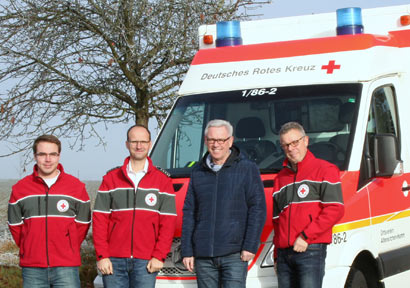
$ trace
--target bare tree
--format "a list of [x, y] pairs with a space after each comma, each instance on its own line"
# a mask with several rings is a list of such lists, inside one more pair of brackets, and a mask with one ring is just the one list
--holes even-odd
[[149, 119], [154, 118], [161, 124], [175, 97], [175, 93], [187, 70], [198, 45], [197, 29], [200, 24], [213, 23], [219, 20], [244, 19], [250, 17], [249, 9], [271, 1], [179, 0], [1, 0], [0, 5], [0, 80], [1, 85], [0, 139], [16, 147], [8, 155], [25, 150], [39, 134], [47, 133], [72, 139], [72, 144], [81, 150], [84, 140], [94, 136], [103, 144], [96, 127], [97, 123], [133, 122], [147, 125]]

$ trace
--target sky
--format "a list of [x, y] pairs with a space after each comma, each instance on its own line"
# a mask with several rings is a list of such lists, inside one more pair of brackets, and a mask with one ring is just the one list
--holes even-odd
[[312, 0], [308, 1], [300, 0], [295, 1], [289, 0], [272, 0], [272, 4], [267, 5], [262, 9], [264, 14], [263, 19], [268, 18], [272, 18], [302, 15], [315, 14], [336, 11], [335, 9], [351, 7], [369, 8], [399, 5], [410, 4], [410, 0], [404, 1], [406, 0]]
[[[125, 146], [126, 134], [127, 129], [132, 123], [109, 125], [107, 130], [100, 128], [101, 134], [108, 144], [104, 147], [98, 146], [91, 140], [85, 141], [86, 147], [85, 151], [70, 150], [65, 139], [60, 139], [62, 142], [62, 150], [60, 162], [62, 163], [66, 172], [78, 177], [82, 180], [101, 180], [103, 175], [112, 168], [121, 165], [128, 154]], [[410, 4], [410, 0], [320, 0], [312, 0], [308, 1], [300, 0], [296, 1], [288, 0], [273, 0], [271, 4], [265, 5], [260, 9], [256, 10], [257, 14], [263, 14], [257, 19], [284, 17], [332, 12], [339, 8], [354, 7], [368, 8], [397, 5]], [[27, 167], [24, 173], [21, 165], [23, 156], [19, 155], [5, 157], [0, 157], [0, 179], [18, 179], [31, 173], [34, 161]], [[157, 134], [156, 124], [150, 121], [149, 128], [152, 134], [154, 140]], [[0, 141], [0, 155], [7, 151], [7, 145], [4, 141]]]

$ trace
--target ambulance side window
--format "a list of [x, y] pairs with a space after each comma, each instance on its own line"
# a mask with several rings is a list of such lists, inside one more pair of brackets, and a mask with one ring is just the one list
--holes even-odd
[[384, 86], [376, 89], [373, 94], [369, 114], [362, 161], [360, 171], [360, 179], [359, 188], [368, 182], [374, 175], [374, 164], [373, 166], [374, 153], [373, 149], [374, 137], [377, 134], [387, 133], [395, 135], [399, 141], [398, 120], [396, 98], [394, 88], [391, 86]]
[[198, 158], [199, 160], [203, 153], [203, 125], [205, 114], [205, 103], [198, 103], [196, 104], [187, 106], [183, 105], [176, 109], [168, 123], [169, 127], [163, 134], [166, 134], [158, 144], [157, 151], [161, 152], [152, 156], [155, 164], [166, 169], [183, 168], [193, 164]]

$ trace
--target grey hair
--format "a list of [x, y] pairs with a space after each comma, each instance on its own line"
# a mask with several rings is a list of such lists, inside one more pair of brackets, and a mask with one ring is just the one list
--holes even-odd
[[305, 130], [304, 129], [302, 125], [297, 122], [288, 122], [284, 124], [283, 124], [280, 129], [279, 134], [281, 136], [287, 133], [291, 130], [297, 130], [303, 135], [301, 136], [306, 136]]
[[229, 121], [219, 119], [215, 119], [210, 121], [209, 121], [206, 126], [204, 133], [204, 136], [207, 137], [208, 131], [210, 127], [226, 127], [227, 130], [230, 138], [233, 134], [233, 128]]

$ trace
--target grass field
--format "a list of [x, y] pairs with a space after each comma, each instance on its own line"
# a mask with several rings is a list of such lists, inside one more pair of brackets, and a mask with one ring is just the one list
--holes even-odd
[[[16, 180], [0, 180], [0, 287], [8, 287], [12, 288], [22, 287], [21, 270], [18, 264], [18, 248], [14, 243], [7, 227], [7, 207], [12, 185], [16, 184]], [[81, 249], [82, 265], [80, 268], [80, 272], [81, 286], [85, 288], [89, 288], [93, 287], [93, 281], [97, 274], [96, 265], [96, 261], [90, 232], [86, 239], [83, 243]], [[91, 206], [93, 206], [93, 202], [99, 185], [99, 181], [85, 181], [90, 198], [92, 201]]]

